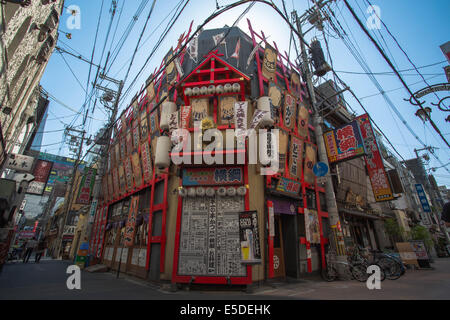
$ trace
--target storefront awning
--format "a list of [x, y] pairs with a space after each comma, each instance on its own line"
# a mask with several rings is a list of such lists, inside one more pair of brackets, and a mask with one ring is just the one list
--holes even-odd
[[350, 209], [342, 208], [341, 209], [340, 207], [339, 212], [341, 212], [349, 214], [356, 216], [367, 218], [369, 219], [380, 220], [381, 218], [372, 214], [369, 214], [362, 212]]

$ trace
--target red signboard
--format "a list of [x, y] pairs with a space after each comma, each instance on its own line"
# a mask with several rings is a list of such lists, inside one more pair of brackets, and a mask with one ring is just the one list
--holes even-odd
[[378, 146], [376, 140], [368, 115], [364, 114], [356, 119], [358, 122], [366, 151], [365, 159], [374, 195], [376, 201], [385, 201], [393, 199], [393, 195]]
[[45, 189], [47, 182], [52, 166], [52, 162], [41, 160], [37, 160], [36, 165], [34, 169], [33, 174], [35, 178], [34, 181], [30, 182], [29, 186], [27, 190], [27, 193], [33, 194], [42, 195]]
[[359, 156], [363, 156], [365, 152], [364, 148], [364, 144], [362, 139], [357, 121], [352, 121], [352, 122], [325, 133], [323, 135], [327, 151], [328, 159], [330, 163], [333, 163], [345, 160], [349, 160]]

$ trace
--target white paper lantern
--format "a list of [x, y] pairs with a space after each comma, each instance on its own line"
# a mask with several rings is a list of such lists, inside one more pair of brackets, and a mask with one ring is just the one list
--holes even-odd
[[216, 87], [214, 85], [210, 85], [208, 88], [208, 94], [214, 94], [216, 91]]
[[209, 187], [207, 188], [206, 189], [206, 196], [211, 197], [213, 197], [215, 195], [215, 191], [214, 188], [210, 187]]
[[190, 88], [186, 88], [184, 91], [185, 96], [191, 96], [192, 94], [192, 89]]
[[271, 102], [269, 97], [268, 96], [264, 96], [257, 99], [257, 108], [262, 111], [266, 111], [268, 113], [261, 119], [260, 126], [263, 127], [268, 127], [273, 126], [274, 122], [271, 115]]
[[232, 92], [232, 85], [230, 83], [227, 83], [226, 85], [225, 83], [224, 90], [225, 93]]
[[224, 187], [219, 187], [217, 190], [217, 194], [220, 196], [226, 196], [227, 192], [227, 189]]
[[241, 196], [245, 196], [247, 192], [247, 188], [245, 186], [241, 186], [237, 188], [237, 194]]
[[240, 92], [241, 88], [241, 85], [238, 83], [234, 83], [232, 86], [232, 91], [235, 92]]
[[165, 169], [169, 167], [170, 165], [170, 158], [169, 153], [171, 148], [171, 144], [170, 139], [168, 136], [161, 136], [157, 138], [157, 142], [155, 156], [155, 166], [160, 169]]
[[177, 108], [175, 103], [170, 101], [166, 101], [162, 103], [162, 107], [160, 123], [160, 128], [163, 130], [168, 130], [169, 128], [169, 118], [172, 113], [176, 112]]
[[202, 86], [200, 89], [200, 94], [202, 95], [206, 95], [208, 92], [208, 88], [206, 86]]
[[187, 190], [186, 188], [182, 188], [182, 187], [178, 189], [180, 191], [178, 192], [180, 197], [186, 197], [187, 195]]
[[224, 89], [223, 85], [217, 85], [216, 88], [216, 92], [217, 94], [221, 94], [224, 93]]
[[232, 187], [227, 188], [227, 192], [226, 190], [228, 196], [235, 196], [236, 194], [236, 188]]
[[188, 196], [191, 197], [196, 197], [197, 193], [196, 194], [196, 189], [194, 188], [189, 188], [188, 191]]
[[200, 95], [200, 88], [198, 87], [194, 87], [192, 90], [192, 94], [195, 96]]
[[197, 187], [196, 190], [197, 197], [198, 196], [204, 196], [205, 194], [205, 188], [201, 187]]

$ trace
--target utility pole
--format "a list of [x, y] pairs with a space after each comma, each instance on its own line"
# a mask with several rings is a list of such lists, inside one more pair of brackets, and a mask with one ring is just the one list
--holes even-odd
[[[97, 88], [105, 92], [104, 96], [101, 99], [105, 107], [112, 111], [108, 124], [105, 127], [106, 131], [101, 134], [100, 135], [95, 143], [102, 145], [102, 149], [100, 153], [100, 159], [99, 163], [93, 191], [93, 198], [90, 212], [94, 212], [94, 216], [90, 216], [88, 220], [88, 227], [86, 233], [88, 237], [88, 243], [91, 245], [93, 224], [101, 191], [101, 184], [102, 178], [106, 170], [107, 166], [108, 152], [114, 123], [116, 119], [118, 111], [119, 101], [122, 91], [124, 85], [124, 81], [118, 81], [102, 74], [100, 77], [101, 78], [114, 83], [118, 86], [118, 91], [116, 92], [110, 89], [97, 85]], [[112, 101], [110, 99], [115, 98], [112, 108], [108, 106], [108, 100]], [[88, 254], [90, 258], [88, 261], [92, 258], [90, 257], [91, 247]], [[99, 140], [106, 141], [103, 145]]]
[[[63, 223], [61, 227], [58, 231], [57, 243], [57, 247], [55, 251], [58, 257], [63, 255], [62, 248], [63, 237], [64, 229], [67, 223], [68, 214], [72, 205], [73, 201], [73, 195], [74, 191], [73, 189], [75, 184], [76, 174], [77, 173], [81, 157], [82, 150], [86, 132], [84, 130], [82, 131], [76, 130], [72, 128], [67, 128], [66, 131], [73, 131], [81, 133], [81, 140], [78, 146], [77, 155], [73, 170], [72, 169], [72, 174], [69, 181], [68, 188], [69, 192], [68, 197], [64, 202], [63, 217]], [[90, 108], [86, 108], [86, 115], [89, 109]], [[75, 136], [71, 136], [72, 141]]]
[[[318, 150], [319, 161], [324, 162], [329, 168], [328, 158], [325, 145], [323, 138], [323, 128], [322, 130], [323, 119], [319, 112], [313, 84], [312, 81], [312, 74], [304, 41], [304, 35], [302, 31], [301, 23], [296, 11], [293, 11], [292, 16], [297, 27], [297, 30], [300, 36], [299, 40], [300, 44], [302, 64], [305, 73], [308, 90], [311, 100], [313, 115], [313, 124], [315, 128], [315, 134]], [[325, 190], [326, 202], [328, 210], [330, 225], [332, 229], [332, 235], [330, 235], [330, 242], [336, 253], [336, 257], [338, 261], [347, 261], [343, 236], [342, 232], [340, 229], [340, 221], [333, 184], [332, 179], [332, 175], [326, 175]], [[320, 8], [326, 4], [320, 1], [315, 7], [314, 13], [320, 14]], [[304, 15], [309, 14], [307, 11]]]

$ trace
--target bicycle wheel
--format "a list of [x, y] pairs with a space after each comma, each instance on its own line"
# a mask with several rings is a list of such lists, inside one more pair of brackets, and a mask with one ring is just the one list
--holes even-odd
[[395, 280], [399, 278], [402, 274], [401, 266], [394, 260], [386, 257], [385, 258], [381, 258], [378, 262], [378, 266], [379, 264], [383, 269], [386, 275], [386, 277], [390, 280]]
[[332, 266], [328, 266], [324, 269], [322, 269], [321, 274], [322, 277], [325, 281], [330, 282], [335, 281], [337, 277], [337, 270]]
[[356, 280], [360, 282], [364, 282], [367, 281], [368, 277], [368, 275], [366, 271], [367, 269], [365, 265], [361, 264], [356, 264], [351, 267], [351, 271], [353, 276]]

